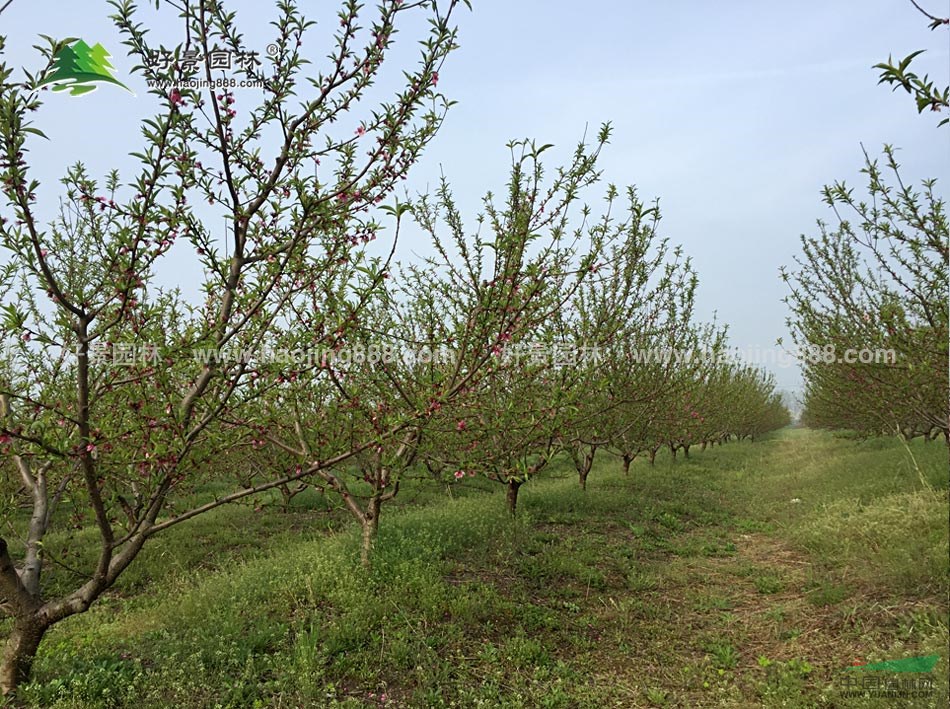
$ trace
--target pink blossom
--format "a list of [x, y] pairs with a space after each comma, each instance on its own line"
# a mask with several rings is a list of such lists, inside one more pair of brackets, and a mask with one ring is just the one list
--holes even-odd
[[454, 474], [455, 479], [460, 479], [464, 477], [466, 473], [462, 470], [456, 470]]

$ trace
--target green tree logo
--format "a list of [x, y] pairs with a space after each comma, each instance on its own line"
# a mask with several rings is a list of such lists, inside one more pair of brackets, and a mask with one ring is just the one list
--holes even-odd
[[71, 44], [64, 45], [54, 56], [54, 72], [42, 81], [40, 85], [52, 84], [54, 92], [69, 90], [70, 95], [77, 96], [95, 91], [99, 82], [111, 83], [124, 88], [131, 93], [130, 89], [113, 77], [114, 68], [109, 61], [110, 55], [104, 47], [98, 43], [91, 47], [80, 38]]

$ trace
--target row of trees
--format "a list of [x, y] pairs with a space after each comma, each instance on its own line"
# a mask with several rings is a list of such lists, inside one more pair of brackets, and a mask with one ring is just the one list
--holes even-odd
[[[351, 2], [341, 10], [328, 72], [313, 74], [301, 49], [310, 24], [292, 1], [279, 3], [272, 58], [239, 71], [267, 88], [254, 107], [229, 91], [152, 90], [159, 110], [145, 122], [136, 175], [95, 180], [78, 164], [66, 173], [59, 217], [46, 220], [27, 156], [31, 141], [46, 137], [30, 121], [43, 110], [41, 87], [63, 45], [50, 42], [46, 67], [17, 81], [8, 65], [0, 63], [0, 180], [4, 199], [0, 238], [7, 260], [1, 275], [7, 355], [0, 365], [0, 440], [5, 464], [1, 515], [15, 542], [0, 539], [0, 609], [11, 619], [0, 672], [0, 690], [9, 695], [28, 677], [36, 650], [51, 625], [85, 610], [112, 587], [154, 535], [225, 504], [277, 489], [285, 501], [311, 483], [340, 498], [363, 530], [362, 559], [367, 564], [381, 513], [408, 470], [423, 470], [439, 480], [482, 474], [504, 486], [513, 512], [519, 488], [562, 450], [576, 459], [583, 486], [598, 448], [613, 450], [626, 462], [667, 445], [673, 453], [779, 427], [788, 421], [767, 376], [724, 359], [725, 331], [694, 321], [695, 275], [687, 258], [656, 235], [659, 210], [609, 186], [599, 217], [581, 199], [600, 178], [596, 159], [610, 136], [608, 126], [548, 177], [540, 157], [551, 146], [511, 142], [511, 173], [503, 196], [486, 195], [476, 228], [465, 227], [448, 183], [411, 205], [393, 201], [394, 189], [435, 134], [450, 103], [436, 89], [442, 62], [455, 47], [457, 2], [383, 0], [373, 11]], [[185, 1], [186, 43], [173, 50], [243, 49], [235, 16], [215, 0]], [[367, 106], [396, 31], [423, 27], [421, 56], [391, 100]], [[188, 79], [179, 64], [159, 69], [147, 60], [155, 50], [131, 3], [117, 2], [114, 19], [142, 73], [157, 86]], [[196, 303], [156, 282], [182, 258], [202, 268], [204, 298]], [[400, 266], [393, 260], [399, 233], [410, 220], [431, 238], [432, 256]], [[230, 491], [192, 503], [209, 480]], [[225, 240], [211, 229], [223, 213], [230, 227]]]
[[[782, 274], [789, 285], [790, 327], [795, 343], [808, 354], [804, 361], [805, 395], [802, 421], [810, 426], [852, 430], [864, 435], [896, 434], [907, 438], [943, 436], [950, 450], [950, 383], [947, 376], [950, 351], [948, 292], [950, 285], [950, 240], [945, 201], [936, 192], [936, 180], [927, 180], [916, 186], [903, 181], [893, 147], [885, 146], [882, 162], [865, 155], [866, 195], [858, 196], [842, 181], [824, 188], [824, 201], [834, 211], [835, 224], [820, 223], [818, 236], [802, 238], [802, 252], [795, 267]], [[929, 81], [908, 73], [907, 67], [918, 51], [895, 66], [890, 62], [875, 67], [882, 70], [881, 82], [903, 87], [916, 99], [917, 108], [946, 109], [946, 91], [938, 92]], [[932, 29], [947, 28], [948, 21], [925, 13]]]
[[[793, 335], [802, 346], [814, 348], [817, 355], [805, 363], [806, 390], [803, 422], [811, 426], [854, 430], [866, 435], [897, 434], [908, 437], [941, 435], [950, 443], [950, 405], [948, 397], [948, 228], [943, 201], [935, 196], [933, 181], [925, 183], [920, 191], [902, 184], [893, 151], [887, 147], [885, 170], [869, 159], [864, 172], [869, 176], [870, 202], [859, 202], [842, 183], [825, 189], [829, 204], [852, 209], [856, 224], [843, 214], [835, 230], [822, 226], [819, 236], [805, 239], [798, 270], [786, 276], [792, 285]], [[896, 182], [888, 185], [883, 174], [886, 170]]]

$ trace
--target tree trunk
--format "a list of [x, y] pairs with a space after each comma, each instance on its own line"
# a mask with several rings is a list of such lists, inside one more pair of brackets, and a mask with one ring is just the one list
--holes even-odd
[[631, 456], [626, 453], [622, 454], [622, 455], [622, 460], [623, 470], [625, 475], [629, 475], [630, 470], [630, 466], [635, 456]]
[[649, 455], [650, 465], [653, 466], [655, 465], [655, 460], [658, 449], [653, 447], [650, 451]]
[[586, 492], [587, 486], [587, 480], [593, 464], [597, 447], [591, 445], [586, 452], [577, 461], [577, 469], [579, 476], [579, 482], [582, 490]]
[[518, 494], [520, 488], [523, 483], [517, 480], [509, 480], [507, 484], [507, 495], [506, 495], [508, 510], [512, 515], [516, 514]]
[[683, 445], [682, 448], [684, 452], [684, 457], [688, 459], [689, 457], [689, 450], [690, 446], [688, 445]]
[[0, 692], [4, 696], [12, 695], [20, 684], [28, 680], [36, 652], [48, 627], [41, 623], [34, 617], [24, 619], [17, 619], [5, 644], [2, 661], [0, 665]]
[[369, 568], [371, 564], [371, 555], [374, 542], [378, 531], [379, 517], [381, 506], [380, 495], [374, 495], [368, 502], [367, 510], [364, 516], [361, 520], [362, 530], [361, 557], [361, 563], [364, 568]]

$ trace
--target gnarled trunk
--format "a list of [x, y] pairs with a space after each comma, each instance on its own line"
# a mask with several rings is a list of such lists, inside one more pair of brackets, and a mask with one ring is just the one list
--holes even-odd
[[596, 454], [597, 446], [589, 446], [583, 453], [575, 458], [575, 464], [579, 477], [579, 483], [582, 490], [586, 491], [587, 485], [587, 481]]
[[4, 696], [9, 696], [15, 692], [19, 685], [28, 680], [37, 650], [48, 626], [34, 616], [16, 619], [16, 620], [4, 647], [2, 661], [0, 665], [0, 692]]

